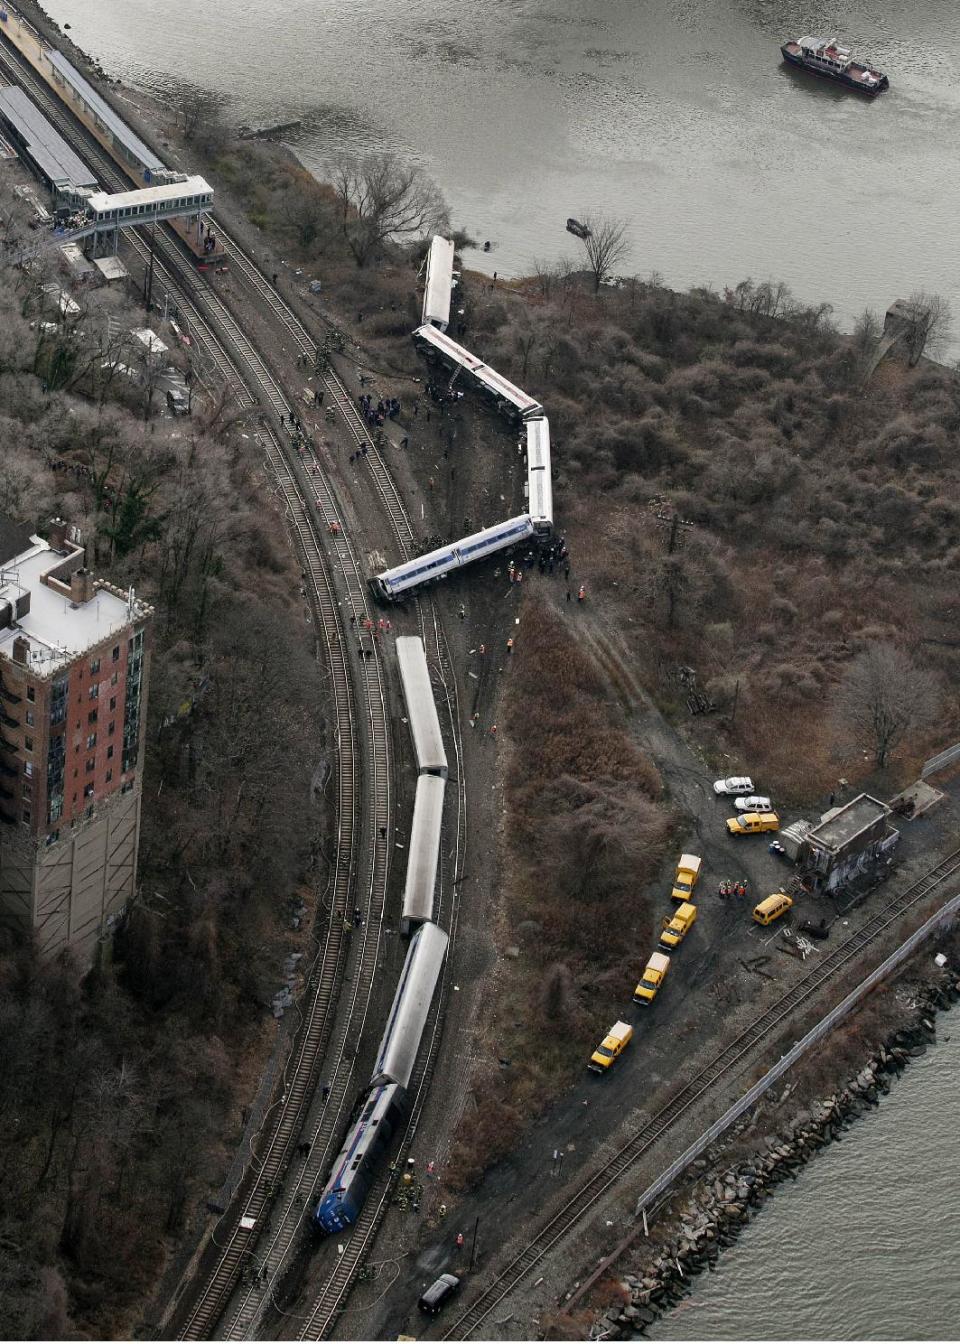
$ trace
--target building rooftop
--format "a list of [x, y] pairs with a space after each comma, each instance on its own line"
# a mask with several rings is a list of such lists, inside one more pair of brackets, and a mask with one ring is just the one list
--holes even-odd
[[12, 86], [0, 88], [0, 113], [21, 138], [34, 162], [53, 185], [60, 187], [68, 185], [94, 187], [98, 185], [92, 172], [73, 151], [43, 114], [35, 106], [22, 88]]
[[890, 809], [886, 804], [866, 794], [861, 794], [846, 805], [836, 809], [808, 833], [808, 840], [831, 850], [839, 849], [878, 821], [890, 816]]
[[67, 58], [61, 51], [49, 49], [44, 53], [59, 74], [80, 96], [87, 106], [109, 130], [115, 139], [132, 154], [143, 168], [152, 173], [165, 171], [165, 165], [132, 130]]
[[[114, 590], [97, 586], [87, 601], [75, 601], [67, 594], [42, 582], [43, 576], [58, 569], [71, 554], [54, 551], [47, 542], [38, 537], [32, 537], [28, 548], [4, 562], [0, 571], [0, 612], [7, 603], [15, 610], [17, 601], [29, 592], [29, 610], [0, 629], [0, 657], [13, 658], [13, 643], [19, 636], [27, 641], [26, 665], [37, 676], [46, 677], [65, 667], [79, 655], [149, 612], [148, 606], [134, 598], [131, 604]], [[71, 547], [72, 554], [82, 554], [77, 547]]]

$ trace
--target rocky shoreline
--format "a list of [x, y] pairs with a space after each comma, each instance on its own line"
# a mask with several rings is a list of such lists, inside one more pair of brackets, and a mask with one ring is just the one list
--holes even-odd
[[[924, 985], [918, 995], [915, 1020], [892, 1031], [856, 1076], [827, 1098], [796, 1114], [786, 1131], [763, 1140], [766, 1151], [722, 1167], [719, 1157], [698, 1159], [691, 1170], [695, 1182], [678, 1223], [636, 1273], [623, 1273], [613, 1286], [617, 1300], [603, 1312], [590, 1331], [591, 1339], [631, 1338], [644, 1335], [647, 1328], [691, 1293], [697, 1276], [716, 1267], [721, 1249], [733, 1245], [741, 1231], [783, 1180], [795, 1180], [799, 1171], [825, 1146], [838, 1139], [860, 1117], [875, 1106], [912, 1059], [921, 1056], [936, 1039], [936, 1015], [960, 1001], [960, 980], [954, 972], [944, 972], [939, 983]], [[741, 1123], [741, 1131], [751, 1123], [747, 1117]]]

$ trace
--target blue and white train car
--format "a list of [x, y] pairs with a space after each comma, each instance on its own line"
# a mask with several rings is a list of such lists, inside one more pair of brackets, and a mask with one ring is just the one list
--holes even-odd
[[427, 256], [422, 317], [422, 322], [433, 326], [445, 333], [449, 324], [454, 280], [454, 242], [441, 236], [434, 236]]
[[395, 642], [401, 681], [419, 773], [425, 772], [443, 779], [447, 778], [448, 764], [422, 639], [417, 636], [399, 636]]
[[474, 375], [482, 390], [486, 392], [499, 410], [514, 419], [521, 422], [532, 416], [542, 416], [544, 407], [537, 400], [514, 385], [506, 378], [485, 363]]
[[426, 357], [440, 362], [456, 371], [460, 370], [476, 389], [487, 394], [499, 410], [508, 414], [512, 419], [522, 421], [531, 416], [543, 416], [543, 406], [538, 402], [451, 338], [447, 333], [439, 331], [433, 326], [426, 324], [414, 330], [413, 338]]
[[391, 602], [397, 601], [424, 584], [437, 580], [454, 570], [520, 543], [534, 535], [537, 529], [527, 514], [510, 519], [388, 570], [373, 578], [371, 582], [378, 598]]
[[408, 1088], [431, 1002], [439, 981], [449, 940], [447, 934], [434, 923], [424, 923], [412, 938], [378, 1054], [371, 1082], [373, 1087], [392, 1082]]
[[429, 774], [423, 774], [418, 778], [410, 837], [400, 930], [402, 934], [408, 934], [416, 926], [434, 918], [434, 901], [438, 867], [445, 788], [445, 779]]
[[553, 526], [553, 509], [551, 455], [549, 425], [546, 416], [526, 421], [527, 504], [532, 523], [539, 533], [549, 533]]
[[379, 1162], [386, 1152], [391, 1138], [404, 1118], [406, 1110], [405, 1088], [393, 1082], [373, 1087], [364, 1098], [360, 1114], [348, 1131], [344, 1144], [333, 1165], [329, 1178], [313, 1213], [313, 1224], [321, 1231], [327, 1233], [339, 1232], [356, 1220], [368, 1191], [376, 1176]]

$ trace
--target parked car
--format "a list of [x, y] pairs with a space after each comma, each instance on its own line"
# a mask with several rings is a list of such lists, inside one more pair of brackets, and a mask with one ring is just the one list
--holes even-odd
[[734, 799], [734, 806], [737, 811], [746, 812], [768, 812], [772, 810], [772, 802], [769, 797], [757, 795], [750, 795], [745, 797], [738, 797]]
[[693, 903], [684, 902], [676, 910], [673, 916], [665, 916], [662, 921], [662, 926], [660, 936], [660, 947], [665, 951], [674, 950], [683, 940], [695, 921], [697, 913], [696, 907]]
[[730, 777], [715, 781], [713, 786], [716, 795], [720, 796], [727, 795], [746, 795], [752, 793], [754, 786], [751, 777]]
[[634, 1001], [641, 1004], [650, 1004], [658, 992], [665, 978], [670, 966], [670, 957], [660, 952], [653, 952], [650, 957], [642, 976], [634, 991]]
[[758, 904], [753, 911], [753, 919], [759, 924], [765, 926], [781, 916], [791, 909], [793, 905], [793, 899], [783, 891], [770, 895]]
[[699, 877], [702, 865], [701, 857], [685, 853], [681, 855], [677, 868], [671, 893], [671, 899], [683, 902], [688, 899]]
[[755, 834], [765, 832], [778, 831], [780, 827], [780, 820], [778, 815], [772, 811], [763, 813], [743, 813], [727, 820], [727, 827], [729, 835]]
[[594, 1052], [587, 1067], [592, 1071], [603, 1074], [619, 1056], [632, 1038], [633, 1032], [633, 1027], [622, 1021], [617, 1021], [608, 1034]]
[[444, 1273], [421, 1295], [418, 1301], [418, 1306], [421, 1311], [427, 1314], [437, 1314], [460, 1287], [460, 1279], [455, 1275], [448, 1273]]

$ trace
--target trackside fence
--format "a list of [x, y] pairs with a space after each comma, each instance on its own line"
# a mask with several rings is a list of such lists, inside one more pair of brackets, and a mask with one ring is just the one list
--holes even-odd
[[[955, 895], [927, 920], [849, 994], [819, 1021], [739, 1099], [643, 1191], [636, 1203], [634, 1217], [639, 1219], [667, 1192], [684, 1170], [739, 1118], [755, 1104], [803, 1055], [809, 1048], [825, 1036], [874, 988], [886, 978], [932, 934], [951, 923], [960, 913], [960, 895]], [[571, 1311], [637, 1236], [636, 1231], [599, 1264], [564, 1304], [564, 1311]]]
[[960, 761], [960, 742], [926, 761], [921, 769], [921, 778], [923, 779]]

